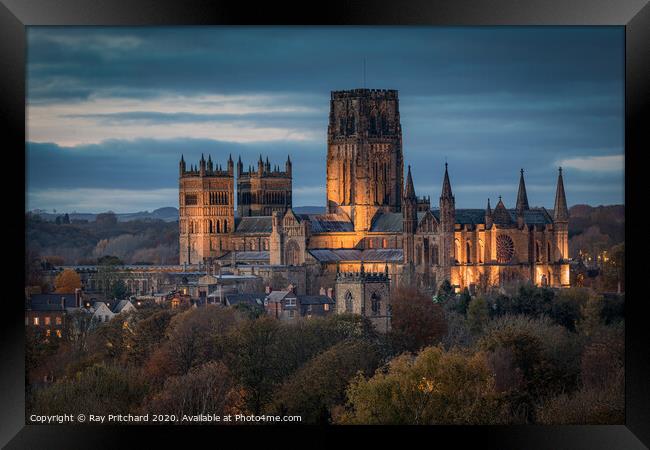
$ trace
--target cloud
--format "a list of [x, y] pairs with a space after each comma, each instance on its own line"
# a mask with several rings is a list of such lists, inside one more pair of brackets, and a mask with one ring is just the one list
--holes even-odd
[[606, 156], [590, 156], [565, 159], [558, 162], [558, 165], [565, 168], [571, 168], [582, 171], [593, 172], [618, 172], [622, 173], [624, 169], [624, 155], [608, 155]]

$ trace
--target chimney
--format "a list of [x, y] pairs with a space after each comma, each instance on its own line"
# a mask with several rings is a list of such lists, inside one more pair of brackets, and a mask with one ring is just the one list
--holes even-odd
[[319, 292], [319, 296], [320, 294], [321, 296], [326, 295], [326, 291], [324, 287], [321, 287]]

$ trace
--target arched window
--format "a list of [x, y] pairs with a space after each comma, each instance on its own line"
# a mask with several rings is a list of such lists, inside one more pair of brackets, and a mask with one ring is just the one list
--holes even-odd
[[345, 312], [348, 313], [352, 313], [353, 311], [353, 299], [352, 295], [350, 291], [347, 291], [345, 295]]
[[537, 241], [536, 240], [535, 247], [535, 261], [539, 263], [540, 262], [542, 257], [541, 252], [540, 243]]
[[471, 246], [470, 241], [467, 241], [466, 244], [466, 261], [467, 263], [471, 263]]
[[216, 222], [216, 226], [215, 231], [216, 233], [220, 233], [220, 220], [217, 220]]
[[345, 133], [345, 119], [342, 117], [341, 116], [339, 126], [340, 130], [339, 130], [341, 135], [344, 135]]
[[228, 233], [228, 221], [226, 220], [224, 220], [223, 225], [223, 233]]
[[388, 132], [388, 123], [387, 121], [385, 112], [382, 111], [381, 115], [380, 113], [380, 129], [382, 133]]
[[300, 249], [297, 243], [292, 239], [287, 245], [285, 251], [285, 261], [286, 265], [292, 265], [296, 266], [300, 264]]
[[388, 243], [386, 238], [383, 238], [382, 243], [383, 248], [387, 248]]
[[381, 310], [381, 298], [376, 292], [372, 294], [371, 299], [371, 306], [372, 314], [375, 315], [379, 315]]
[[550, 263], [552, 261], [551, 256], [551, 245], [549, 241], [547, 244], [547, 262]]
[[460, 262], [460, 258], [461, 250], [460, 243], [458, 239], [455, 239], [455, 252], [454, 259], [455, 263], [459, 263]]
[[371, 249], [373, 248], [373, 239], [369, 238], [371, 239], [368, 239], [368, 248]]
[[485, 250], [483, 241], [479, 239], [479, 246], [478, 261], [479, 263], [483, 263], [484, 254]]
[[372, 111], [370, 117], [370, 125], [369, 123], [371, 135], [372, 134], [376, 134], [377, 132], [377, 115], [376, 111]]
[[212, 234], [214, 231], [213, 226], [213, 222], [214, 221], [210, 220], [208, 222], [209, 229], [209, 233]]
[[552, 277], [550, 269], [547, 273], [547, 282], [549, 286], [552, 286]]

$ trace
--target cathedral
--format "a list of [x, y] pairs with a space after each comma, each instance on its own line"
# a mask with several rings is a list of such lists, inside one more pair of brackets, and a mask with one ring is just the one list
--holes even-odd
[[304, 268], [307, 274], [322, 277], [317, 281], [306, 281], [304, 291], [332, 286], [317, 286], [328, 280], [349, 297], [337, 302], [336, 310], [353, 312], [370, 311], [381, 318], [386, 314], [387, 302], [381, 302], [390, 287], [407, 284], [432, 293], [446, 279], [459, 291], [526, 280], [540, 286], [569, 287], [568, 223], [569, 219], [561, 168], [558, 173], [554, 209], [529, 207], [523, 169], [520, 174], [516, 206], [509, 209], [500, 198], [493, 208], [488, 199], [485, 209], [456, 209], [449, 168], [445, 162], [438, 205], [432, 207], [430, 197], [416, 195], [410, 166], [404, 167], [398, 94], [396, 90], [356, 89], [331, 92], [326, 165], [326, 204], [323, 214], [298, 214], [292, 207], [292, 162], [288, 156], [283, 169], [262, 158], [245, 170], [240, 158], [235, 166], [231, 155], [224, 169], [202, 155], [198, 165], [187, 167], [182, 156], [179, 168], [179, 236], [181, 265], [209, 264], [282, 268]]

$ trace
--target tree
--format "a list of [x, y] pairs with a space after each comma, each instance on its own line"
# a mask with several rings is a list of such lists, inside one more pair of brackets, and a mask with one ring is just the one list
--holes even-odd
[[71, 413], [75, 415], [92, 411], [97, 414], [123, 414], [130, 411], [135, 411], [143, 400], [147, 392], [146, 382], [141, 378], [135, 370], [114, 365], [96, 364], [81, 371], [74, 377], [61, 380], [48, 387], [35, 391], [29, 406], [29, 412], [36, 414], [54, 414]]
[[577, 326], [578, 332], [584, 336], [589, 337], [598, 329], [602, 322], [603, 297], [599, 295], [591, 295], [586, 302], [581, 308], [581, 318]]
[[257, 415], [262, 411], [262, 407], [270, 400], [275, 386], [286, 372], [286, 367], [283, 363], [282, 356], [282, 347], [279, 337], [281, 324], [276, 320], [269, 317], [264, 317], [256, 320], [244, 322], [240, 328], [231, 336], [228, 345], [229, 352], [226, 357], [226, 364], [231, 368], [244, 389], [244, 400], [247, 410]]
[[179, 376], [173, 376], [167, 379], [162, 390], [151, 398], [144, 407], [145, 411], [155, 414], [174, 414], [179, 421], [184, 415], [215, 414], [222, 416], [228, 414], [235, 414], [241, 412], [242, 404], [242, 393], [228, 369], [222, 362], [210, 361], [200, 366], [193, 368], [187, 374]]
[[294, 414], [301, 415], [304, 423], [330, 423], [332, 416], [332, 412], [335, 407], [344, 403], [345, 399], [345, 390], [350, 380], [359, 372], [366, 376], [370, 376], [376, 368], [379, 362], [379, 356], [375, 347], [367, 342], [361, 341], [343, 341], [311, 359], [283, 383], [274, 396], [273, 404], [268, 409], [278, 414]]
[[474, 298], [469, 305], [467, 312], [467, 319], [470, 331], [476, 335], [480, 334], [489, 320], [489, 311], [486, 299], [482, 297]]
[[121, 259], [116, 256], [110, 255], [103, 255], [97, 259], [97, 265], [110, 266], [123, 265], [124, 263]]
[[440, 347], [426, 347], [415, 357], [408, 354], [401, 355], [390, 361], [387, 371], [378, 371], [375, 375], [368, 379], [361, 375], [352, 381], [347, 391], [348, 402], [346, 411], [339, 418], [338, 423], [355, 424], [495, 424], [504, 422], [504, 408], [494, 388], [494, 379], [488, 366], [485, 353], [468, 354], [459, 350], [445, 351]]
[[55, 279], [55, 293], [74, 293], [76, 289], [81, 289], [81, 279], [78, 273], [71, 269], [64, 269]]
[[391, 327], [390, 336], [398, 352], [405, 350], [413, 351], [429, 345], [438, 344], [447, 331], [443, 308], [428, 296], [419, 292], [414, 288], [396, 290], [391, 299], [392, 308]]
[[96, 216], [95, 222], [100, 226], [109, 227], [117, 225], [117, 216], [111, 211], [105, 213], [101, 213]]
[[454, 290], [449, 280], [445, 279], [441, 284], [438, 290], [437, 295], [438, 302], [445, 304], [454, 297]]
[[125, 299], [129, 293], [127, 286], [123, 279], [117, 279], [112, 285], [110, 289], [110, 294], [111, 298], [118, 299]]

